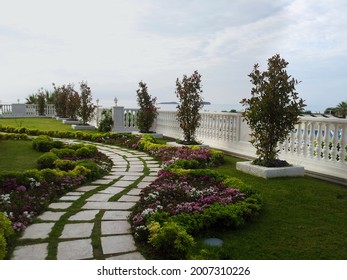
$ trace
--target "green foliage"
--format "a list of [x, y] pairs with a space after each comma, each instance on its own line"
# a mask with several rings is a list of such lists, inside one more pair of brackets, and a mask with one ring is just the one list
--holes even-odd
[[149, 242], [155, 250], [159, 255], [165, 253], [164, 257], [168, 259], [186, 259], [188, 255], [192, 250], [195, 245], [193, 237], [188, 234], [183, 227], [173, 222], [165, 222], [162, 226], [157, 222], [151, 222], [148, 227], [150, 233]]
[[76, 156], [80, 158], [91, 158], [97, 155], [98, 154], [98, 150], [97, 150], [96, 146], [92, 145], [86, 145], [76, 150]]
[[0, 213], [0, 260], [4, 259], [5, 255], [6, 257], [7, 247], [7, 239], [13, 234], [13, 230], [11, 225], [11, 221], [1, 212]]
[[83, 81], [80, 84], [80, 92], [81, 90], [80, 97], [80, 105], [79, 109], [77, 113], [78, 116], [81, 117], [83, 124], [87, 124], [91, 119], [97, 106], [92, 103], [92, 96], [90, 87], [86, 84], [88, 83]]
[[166, 170], [177, 169], [177, 168], [188, 169], [195, 169], [200, 168], [200, 164], [199, 161], [195, 160], [191, 160], [179, 159], [180, 160], [176, 160], [174, 163], [170, 164]]
[[54, 164], [55, 168], [59, 169], [63, 171], [67, 171], [72, 170], [76, 167], [77, 163], [73, 161], [69, 160], [66, 160], [58, 159], [54, 161]]
[[88, 180], [94, 180], [101, 177], [103, 175], [101, 170], [99, 166], [94, 162], [90, 160], [84, 159], [85, 160], [80, 160], [76, 162], [77, 166], [76, 168], [79, 167], [83, 167], [89, 170], [91, 170], [90, 171], [87, 176]]
[[51, 152], [48, 152], [44, 154], [37, 159], [37, 163], [38, 169], [53, 168], [54, 168], [54, 163], [58, 158], [59, 157], [55, 154]]
[[34, 149], [40, 152], [46, 152], [50, 151], [53, 147], [53, 139], [50, 137], [45, 135], [41, 135], [33, 139], [32, 143], [33, 149]]
[[203, 106], [203, 99], [201, 96], [202, 91], [201, 86], [201, 76], [198, 71], [194, 71], [194, 73], [188, 78], [185, 74], [181, 82], [177, 77], [176, 84], [176, 95], [181, 103], [177, 107], [177, 119], [179, 120], [181, 129], [183, 130], [184, 138], [184, 143], [190, 144], [195, 142], [195, 134], [196, 130], [199, 126], [201, 117], [199, 111]]
[[138, 112], [137, 113], [136, 119], [136, 123], [141, 133], [146, 133], [150, 132], [150, 129], [157, 115], [157, 110], [155, 106], [156, 100], [156, 98], [151, 98], [150, 94], [149, 96], [147, 85], [141, 81], [140, 83], [139, 81], [139, 88], [137, 91], [137, 102], [140, 108]]
[[276, 159], [278, 154], [277, 146], [279, 142], [283, 143], [287, 136], [294, 128], [305, 105], [303, 100], [298, 97], [295, 87], [299, 82], [290, 76], [285, 69], [288, 63], [277, 54], [268, 59], [268, 70], [263, 72], [259, 71], [259, 65], [255, 64], [252, 72], [248, 75], [253, 86], [251, 93], [252, 97], [248, 99], [245, 98], [241, 101], [242, 105], [246, 107], [243, 116], [252, 130], [251, 134], [252, 138], [251, 142], [254, 146], [260, 159], [270, 162]]
[[112, 116], [112, 110], [110, 109], [103, 109], [102, 113], [100, 114], [102, 115], [101, 120], [98, 126], [98, 131], [101, 132], [109, 132], [111, 131], [114, 124], [114, 122]]
[[71, 84], [59, 86], [57, 87], [53, 82], [54, 91], [53, 96], [54, 94], [54, 103], [56, 114], [61, 117], [66, 118], [68, 117], [67, 108], [68, 98], [69, 94], [73, 91], [73, 85]]
[[[57, 155], [60, 159], [67, 158], [74, 158], [76, 155], [76, 153], [74, 149], [68, 148], [64, 148], [60, 149], [58, 148], [54, 148], [49, 151]], [[83, 144], [82, 145], [83, 147]]]
[[74, 90], [72, 85], [71, 84], [67, 95], [67, 99], [68, 98], [66, 105], [66, 113], [68, 118], [73, 120], [77, 119], [77, 113], [80, 107], [80, 97], [77, 91]]
[[37, 97], [38, 114], [41, 116], [45, 115], [46, 98], [46, 96], [45, 92], [42, 87], [41, 89], [38, 90]]

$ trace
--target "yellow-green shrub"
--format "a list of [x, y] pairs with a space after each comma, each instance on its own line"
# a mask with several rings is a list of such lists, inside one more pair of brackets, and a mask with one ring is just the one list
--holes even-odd
[[1, 211], [0, 213], [0, 260], [4, 259], [5, 255], [6, 257], [7, 249], [7, 238], [14, 233], [12, 227], [11, 222]]

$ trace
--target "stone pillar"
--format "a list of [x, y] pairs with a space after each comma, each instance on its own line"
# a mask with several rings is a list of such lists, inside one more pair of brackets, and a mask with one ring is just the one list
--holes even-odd
[[114, 106], [116, 107], [112, 107], [112, 116], [114, 123], [113, 130], [111, 131], [116, 132], [124, 132], [124, 107], [120, 106]]
[[26, 104], [12, 104], [12, 115], [18, 117], [25, 117], [26, 115]]

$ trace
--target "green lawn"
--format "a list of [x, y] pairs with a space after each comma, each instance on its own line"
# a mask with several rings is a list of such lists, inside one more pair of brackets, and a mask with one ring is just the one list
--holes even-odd
[[[71, 128], [71, 125], [63, 124], [62, 121], [59, 121], [55, 119], [49, 118], [3, 118], [1, 119], [0, 120], [0, 125], [7, 126], [11, 126], [16, 128], [23, 127], [27, 128], [28, 129], [36, 129], [44, 131], [76, 131]], [[85, 133], [94, 133], [97, 131], [90, 131], [86, 130]]]
[[8, 140], [4, 141], [0, 141], [0, 171], [24, 171], [30, 169], [36, 169], [36, 160], [42, 153], [35, 151], [32, 147], [32, 141], [25, 141]]
[[255, 221], [249, 223], [239, 230], [222, 232], [218, 231], [206, 233], [200, 240], [209, 236], [219, 237], [225, 242], [222, 250], [222, 256], [229, 259], [310, 259], [347, 259], [347, 224], [346, 220], [347, 212], [347, 188], [342, 186], [309, 177], [272, 179], [268, 180], [244, 174], [236, 170], [235, 165], [238, 159], [227, 156], [225, 165], [214, 169], [224, 174], [237, 177], [258, 190], [264, 200], [264, 211]]

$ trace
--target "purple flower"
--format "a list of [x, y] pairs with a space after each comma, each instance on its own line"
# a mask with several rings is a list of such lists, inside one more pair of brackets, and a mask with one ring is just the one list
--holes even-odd
[[15, 189], [18, 191], [23, 192], [27, 190], [28, 189], [24, 186], [23, 185], [19, 186]]

